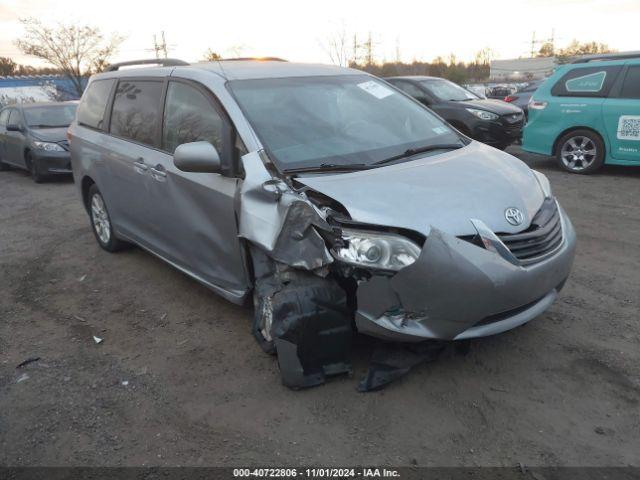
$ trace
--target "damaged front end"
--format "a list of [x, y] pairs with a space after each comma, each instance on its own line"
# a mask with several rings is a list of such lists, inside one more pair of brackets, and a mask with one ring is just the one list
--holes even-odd
[[[305, 388], [323, 383], [327, 375], [352, 372], [349, 357], [352, 334], [355, 330], [387, 341], [406, 344], [402, 347], [386, 345], [374, 354], [368, 373], [360, 385], [360, 390], [374, 390], [404, 374], [415, 365], [435, 358], [442, 349], [442, 341], [461, 340], [495, 334], [514, 328], [538, 316], [551, 305], [569, 274], [575, 250], [575, 233], [569, 219], [553, 198], [547, 198], [528, 231], [498, 237], [481, 220], [469, 219], [469, 230], [476, 233], [468, 237], [451, 235], [433, 226], [423, 234], [410, 230], [356, 223], [345, 207], [314, 189], [290, 179], [280, 180], [263, 151], [243, 156], [246, 179], [240, 192], [240, 236], [249, 242], [255, 280], [254, 299], [255, 308], [254, 335], [265, 351], [277, 354], [284, 384], [292, 388]], [[524, 259], [522, 253], [544, 243], [545, 253]]]

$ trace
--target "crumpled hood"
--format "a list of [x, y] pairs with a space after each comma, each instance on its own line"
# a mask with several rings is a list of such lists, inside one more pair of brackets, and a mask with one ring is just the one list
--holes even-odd
[[[301, 183], [341, 203], [355, 221], [369, 224], [409, 229], [427, 235], [432, 225], [452, 235], [468, 235], [477, 233], [469, 219], [479, 219], [493, 231], [499, 233], [515, 233], [525, 229], [542, 204], [544, 195], [533, 173], [525, 163], [503, 152], [475, 141], [463, 148], [440, 154], [431, 154], [413, 161], [369, 170], [338, 174], [325, 174], [297, 178]], [[524, 215], [524, 222], [519, 226], [512, 226], [506, 221], [505, 210], [510, 207], [520, 208]]]
[[60, 142], [66, 140], [66, 136], [67, 128], [47, 128], [31, 129], [32, 136], [37, 139], [42, 141], [53, 142]]

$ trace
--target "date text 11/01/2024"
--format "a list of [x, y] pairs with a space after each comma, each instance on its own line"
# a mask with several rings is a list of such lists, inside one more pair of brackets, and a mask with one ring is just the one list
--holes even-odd
[[355, 478], [359, 477], [366, 478], [398, 478], [400, 475], [398, 471], [394, 469], [378, 468], [306, 468], [302, 469], [292, 468], [261, 468], [247, 469], [233, 469], [233, 478], [251, 477], [264, 478], [284, 478], [299, 477], [316, 478]]

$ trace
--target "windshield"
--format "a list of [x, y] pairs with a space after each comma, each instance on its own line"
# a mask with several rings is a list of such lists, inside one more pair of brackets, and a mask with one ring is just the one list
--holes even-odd
[[430, 92], [440, 100], [460, 101], [475, 100], [480, 98], [470, 91], [454, 83], [444, 79], [439, 79], [435, 80], [429, 79], [431, 80], [422, 80], [420, 83]]
[[69, 104], [67, 105], [62, 105], [35, 107], [24, 108], [24, 113], [25, 119], [28, 126], [34, 128], [45, 128], [68, 127], [74, 119], [77, 106], [76, 104]]
[[431, 145], [461, 142], [460, 136], [428, 110], [383, 82], [366, 75], [344, 75], [231, 81], [229, 85], [243, 111], [270, 155], [282, 171], [326, 165], [342, 165], [355, 164], [370, 165], [413, 148], [419, 148]]

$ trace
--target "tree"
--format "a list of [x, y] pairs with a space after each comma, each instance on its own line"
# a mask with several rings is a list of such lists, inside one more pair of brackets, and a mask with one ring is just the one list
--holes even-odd
[[77, 95], [81, 97], [86, 83], [84, 77], [103, 70], [108, 64], [109, 59], [114, 55], [124, 37], [114, 34], [107, 39], [97, 27], [59, 24], [55, 28], [46, 26], [35, 18], [21, 19], [25, 32], [23, 37], [15, 43], [23, 53], [42, 59], [55, 67], [70, 80]]
[[475, 63], [479, 65], [490, 65], [491, 61], [495, 58], [495, 52], [489, 47], [485, 47], [477, 52], [475, 56]]
[[328, 36], [325, 41], [321, 43], [331, 62], [336, 65], [347, 67], [353, 59], [350, 58], [349, 51], [351, 48], [351, 43], [348, 37], [344, 26], [342, 26], [337, 30]]
[[561, 49], [557, 53], [559, 57], [564, 58], [574, 57], [582, 55], [597, 54], [612, 53], [616, 51], [616, 50], [610, 48], [607, 44], [596, 42], [595, 41], [582, 43], [575, 39], [565, 48]]
[[17, 65], [11, 58], [5, 57], [0, 57], [0, 75], [5, 76], [14, 75], [17, 69]]
[[551, 42], [546, 42], [541, 45], [541, 46], [536, 56], [539, 57], [552, 57], [556, 55], [555, 48], [554, 44]]
[[222, 60], [222, 56], [219, 54], [215, 52], [210, 48], [208, 48], [204, 55], [204, 60], [210, 62], [212, 62]]

